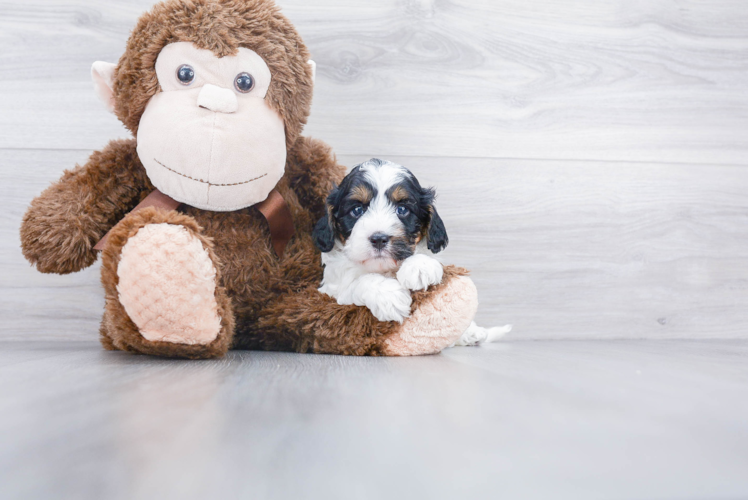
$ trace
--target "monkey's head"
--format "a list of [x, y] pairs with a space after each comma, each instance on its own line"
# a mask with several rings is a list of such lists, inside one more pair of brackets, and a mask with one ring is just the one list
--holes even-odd
[[298, 33], [271, 0], [168, 0], [157, 5], [139, 20], [128, 41], [126, 51], [117, 64], [97, 62], [93, 66], [92, 73], [97, 93], [137, 139], [137, 152], [153, 185], [178, 201], [206, 210], [230, 211], [253, 205], [264, 200], [283, 175], [287, 152], [299, 136], [309, 114], [313, 88], [314, 64]]

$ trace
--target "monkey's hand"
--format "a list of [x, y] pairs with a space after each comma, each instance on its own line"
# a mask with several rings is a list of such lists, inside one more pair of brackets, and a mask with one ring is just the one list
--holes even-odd
[[100, 238], [146, 195], [153, 189], [137, 157], [135, 140], [113, 141], [103, 151], [94, 153], [86, 165], [66, 172], [60, 180], [48, 188], [32, 202], [23, 219], [20, 232], [23, 255], [42, 272], [62, 274], [76, 272], [94, 263], [98, 254], [93, 248]]
[[407, 290], [425, 290], [429, 286], [441, 283], [443, 276], [443, 265], [436, 259], [427, 255], [421, 254], [416, 254], [404, 260], [400, 268], [397, 273], [397, 279]]
[[325, 201], [330, 192], [345, 177], [346, 167], [338, 164], [331, 147], [320, 140], [304, 137], [300, 137], [289, 152], [289, 157], [286, 168], [286, 175], [291, 181], [291, 185], [303, 206], [312, 213], [313, 220], [317, 220], [326, 213]]

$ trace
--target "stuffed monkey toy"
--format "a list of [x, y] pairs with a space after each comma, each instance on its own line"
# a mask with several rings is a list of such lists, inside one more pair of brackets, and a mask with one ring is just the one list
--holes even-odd
[[133, 135], [132, 139], [113, 141], [90, 157], [87, 163], [67, 172], [33, 201], [22, 221], [21, 239], [24, 256], [43, 273], [69, 274], [89, 266], [102, 254], [101, 276], [106, 303], [99, 336], [105, 349], [192, 359], [219, 357], [232, 348], [360, 355], [412, 355], [437, 353], [460, 337], [477, 310], [477, 292], [463, 269], [447, 266], [441, 284], [413, 293], [412, 315], [402, 323], [377, 321], [366, 307], [341, 305], [318, 291], [322, 275], [321, 259], [311, 237], [315, 222], [326, 214], [325, 197], [345, 173], [326, 144], [300, 135], [309, 113], [313, 89], [313, 63], [297, 31], [270, 0], [168, 0], [158, 4], [137, 22], [119, 64], [95, 63], [92, 70], [96, 92]]

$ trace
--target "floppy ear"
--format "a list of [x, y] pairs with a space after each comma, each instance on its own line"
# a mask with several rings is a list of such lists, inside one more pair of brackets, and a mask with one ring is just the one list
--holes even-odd
[[449, 241], [445, 226], [441, 218], [433, 205], [430, 205], [429, 210], [431, 215], [427, 231], [427, 245], [429, 250], [434, 253], [437, 253], [443, 250], [447, 247]]
[[317, 223], [313, 231], [313, 239], [316, 246], [323, 252], [329, 252], [333, 249], [335, 240], [335, 232], [331, 222], [331, 215], [324, 215]]
[[113, 94], [114, 78], [114, 72], [117, 65], [112, 63], [97, 61], [92, 66], [91, 72], [95, 90], [97, 95], [111, 113], [115, 113], [115, 102]]
[[333, 249], [335, 241], [335, 230], [333, 226], [333, 210], [336, 205], [339, 192], [339, 187], [335, 185], [326, 200], [327, 213], [317, 222], [312, 235], [316, 246], [324, 253], [331, 251]]

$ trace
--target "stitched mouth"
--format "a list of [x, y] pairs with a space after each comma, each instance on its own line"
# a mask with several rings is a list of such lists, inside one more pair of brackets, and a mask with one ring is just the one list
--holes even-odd
[[154, 157], [154, 161], [167, 170], [178, 175], [189, 179], [193, 181], [205, 184], [216, 187], [223, 187], [236, 186], [250, 183], [260, 179], [268, 175], [267, 173], [249, 180], [244, 181], [235, 183], [219, 184], [209, 183], [211, 182], [201, 179], [197, 179], [182, 173], [176, 171], [168, 167], [156, 159]]

